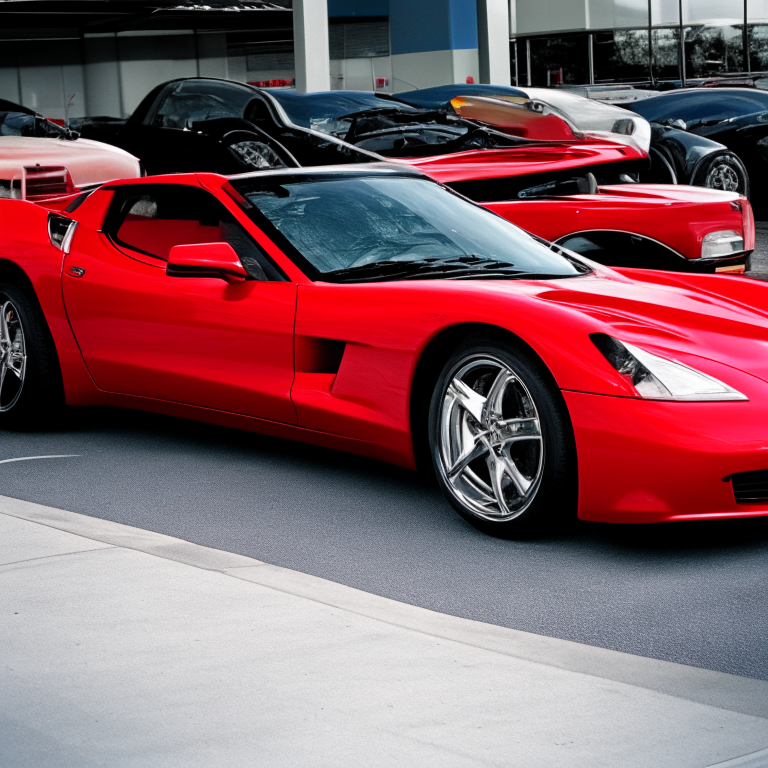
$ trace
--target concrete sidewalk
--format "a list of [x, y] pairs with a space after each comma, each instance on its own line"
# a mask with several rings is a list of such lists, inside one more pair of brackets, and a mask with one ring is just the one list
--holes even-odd
[[236, 768], [240, 766], [587, 766], [768, 767], [768, 683], [624, 654], [442, 615], [247, 558], [107, 521], [0, 496], [0, 764], [3, 768], [121, 766]]

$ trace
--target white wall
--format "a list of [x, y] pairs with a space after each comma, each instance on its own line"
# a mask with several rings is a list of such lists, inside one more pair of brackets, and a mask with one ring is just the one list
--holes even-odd
[[227, 78], [226, 34], [216, 33], [196, 35], [190, 30], [180, 33], [124, 33], [86, 36], [83, 40], [7, 41], [0, 44], [0, 97], [23, 104], [51, 118], [63, 118], [66, 100], [71, 93], [76, 94], [70, 110], [70, 117], [91, 116], [128, 116], [150, 89], [163, 82], [177, 77], [202, 76]]
[[197, 37], [198, 43], [199, 71], [200, 76], [228, 79], [227, 50], [226, 33], [220, 32], [218, 33], [199, 33]]
[[[340, 59], [332, 59], [330, 63], [331, 85], [331, 90], [355, 90], [389, 92], [393, 92], [391, 59], [388, 55], [379, 57]], [[376, 78], [385, 78], [389, 82], [388, 86], [378, 89], [374, 88]]]
[[460, 49], [391, 55], [393, 92], [398, 92], [452, 83], [465, 83], [468, 76], [472, 77], [475, 83], [479, 82], [479, 66], [477, 49]]
[[536, 33], [547, 33], [551, 32], [586, 29], [587, 25], [587, 17], [586, 0], [515, 0], [516, 25], [517, 33], [522, 35]]
[[117, 59], [117, 41], [114, 34], [88, 36], [83, 40], [85, 62], [84, 67], [84, 79], [86, 95], [86, 108], [88, 116], [120, 116], [122, 112], [119, 78], [119, 65]]
[[63, 118], [66, 101], [71, 93], [75, 95], [70, 111], [70, 117], [83, 116], [86, 111], [84, 78], [80, 52], [80, 41], [76, 39], [66, 40], [26, 41], [4, 41], [0, 46], [0, 97], [22, 104], [49, 117]]
[[177, 78], [197, 76], [198, 72], [194, 34], [189, 32], [172, 34], [118, 33], [117, 40], [120, 86], [122, 98], [122, 116], [130, 115], [151, 88], [163, 82]]

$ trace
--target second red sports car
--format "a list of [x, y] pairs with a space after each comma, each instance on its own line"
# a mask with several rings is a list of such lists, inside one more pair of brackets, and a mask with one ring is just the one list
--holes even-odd
[[431, 466], [449, 501], [468, 522], [494, 535], [516, 536], [547, 529], [570, 517], [617, 523], [768, 515], [768, 285], [745, 278], [607, 269], [530, 236], [510, 223], [408, 167], [364, 165], [339, 168], [289, 169], [232, 177], [190, 174], [113, 182], [57, 211], [21, 200], [0, 200], [4, 226], [0, 244], [0, 428], [23, 428], [65, 404], [121, 406], [183, 416], [355, 452], [408, 467]]

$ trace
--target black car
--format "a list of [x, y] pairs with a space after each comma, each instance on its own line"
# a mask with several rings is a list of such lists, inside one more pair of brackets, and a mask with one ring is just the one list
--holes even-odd
[[391, 157], [428, 155], [482, 147], [518, 146], [527, 142], [452, 115], [415, 108], [389, 97], [363, 92], [334, 92], [300, 95], [289, 89], [265, 91], [247, 84], [204, 78], [189, 78], [164, 83], [151, 90], [126, 122], [107, 118], [88, 118], [76, 123], [82, 135], [117, 145], [138, 157], [149, 174], [202, 171], [232, 174], [266, 168], [326, 165], [382, 161], [382, 154]]
[[[632, 103], [629, 107], [651, 124], [646, 146], [641, 147], [650, 155], [651, 165], [638, 173], [637, 180], [647, 183], [687, 184], [727, 190], [750, 196], [749, 176], [743, 163], [727, 142], [719, 138], [715, 142], [709, 135], [697, 132], [692, 136], [681, 123], [660, 122], [642, 110], [643, 106], [660, 98], [667, 99], [667, 95]], [[452, 112], [451, 100], [460, 96], [478, 96], [529, 100], [532, 105], [543, 104], [564, 116], [569, 122], [582, 131], [599, 131], [623, 136], [627, 129], [621, 118], [622, 109], [617, 106], [607, 105], [558, 89], [528, 88], [473, 84], [459, 84], [422, 89], [398, 94], [396, 98], [418, 107]]]
[[732, 187], [741, 183], [741, 174], [748, 172], [753, 182], [751, 192], [752, 201], [757, 213], [768, 212], [768, 190], [761, 181], [768, 168], [768, 93], [757, 89], [737, 88], [698, 88], [675, 90], [632, 103], [628, 108], [650, 121], [693, 136], [719, 142], [737, 156], [738, 162], [731, 165], [720, 164], [707, 169], [707, 177]]
[[[105, 118], [82, 120], [77, 126], [83, 135], [112, 143], [139, 157], [148, 174], [201, 171], [233, 174], [262, 168], [328, 165], [343, 163], [379, 162], [386, 158], [416, 158], [474, 150], [552, 144], [544, 141], [514, 136], [477, 121], [465, 119], [446, 110], [415, 107], [389, 95], [367, 92], [341, 91], [301, 94], [289, 89], [263, 90], [246, 84], [206, 78], [193, 78], [174, 80], [156, 87], [144, 98], [131, 117], [121, 125]], [[597, 184], [613, 184], [632, 179], [648, 166], [647, 159], [630, 159], [623, 162], [588, 163], [575, 171], [552, 171], [452, 184], [459, 192], [481, 203], [523, 197], [594, 191]]]

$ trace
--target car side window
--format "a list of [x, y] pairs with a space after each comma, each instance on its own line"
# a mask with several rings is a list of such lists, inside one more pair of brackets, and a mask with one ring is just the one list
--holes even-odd
[[222, 203], [211, 194], [199, 188], [179, 185], [134, 185], [118, 188], [105, 223], [105, 231], [117, 245], [161, 262], [167, 261], [171, 248], [176, 245], [227, 242], [233, 247], [251, 279], [266, 281], [286, 281], [286, 277]]
[[249, 89], [231, 84], [205, 80], [190, 80], [182, 82], [171, 91], [151, 118], [152, 127], [183, 129], [190, 129], [193, 123], [221, 118], [236, 118], [242, 116], [244, 107], [253, 95]]
[[204, 94], [186, 94], [177, 92], [168, 97], [155, 115], [152, 123], [153, 127], [184, 129], [190, 129], [195, 122], [225, 117], [234, 117], [239, 116], [232, 111], [228, 104], [216, 96]]

